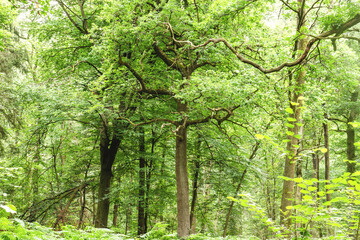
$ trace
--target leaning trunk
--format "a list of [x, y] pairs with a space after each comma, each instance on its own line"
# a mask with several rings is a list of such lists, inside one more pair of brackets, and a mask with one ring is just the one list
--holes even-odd
[[[188, 182], [187, 161], [187, 133], [186, 118], [180, 124], [177, 131], [176, 136], [176, 173], [177, 195], [177, 219], [178, 225], [177, 232], [179, 237], [182, 238], [188, 236], [190, 232], [190, 222], [189, 199], [189, 186]], [[178, 101], [178, 112], [186, 112], [186, 105]]]

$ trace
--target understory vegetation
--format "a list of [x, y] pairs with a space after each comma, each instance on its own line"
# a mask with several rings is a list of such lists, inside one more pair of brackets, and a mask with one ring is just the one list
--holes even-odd
[[0, 239], [268, 239], [360, 239], [360, 176], [359, 157], [360, 101], [360, 0], [37, 0], [0, 0]]

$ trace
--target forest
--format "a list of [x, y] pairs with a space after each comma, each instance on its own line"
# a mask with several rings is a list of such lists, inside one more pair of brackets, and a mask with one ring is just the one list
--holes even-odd
[[45, 0], [0, 0], [0, 240], [37, 239], [230, 239], [360, 239], [360, 161], [359, 157], [360, 99], [360, 0]]

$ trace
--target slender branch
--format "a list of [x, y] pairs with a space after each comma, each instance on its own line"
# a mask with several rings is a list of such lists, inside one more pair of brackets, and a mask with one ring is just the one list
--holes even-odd
[[321, 1], [320, 5], [320, 7], [323, 0], [316, 0], [309, 9], [305, 12], [304, 17], [305, 18], [309, 12], [313, 9], [314, 9], [315, 5]]
[[81, 62], [77, 62], [77, 63], [73, 65], [73, 72], [75, 68], [75, 67], [81, 64], [81, 63], [85, 63], [89, 65], [95, 69], [100, 75], [103, 75], [103, 73], [93, 64], [88, 61], [79, 61]]
[[174, 94], [174, 93], [168, 90], [164, 89], [147, 89], [145, 83], [145, 81], [139, 73], [133, 68], [131, 66], [129, 63], [123, 61], [119, 53], [119, 61], [118, 59], [119, 64], [125, 66], [134, 76], [138, 81], [140, 85], [140, 90], [139, 88], [138, 92], [142, 92], [157, 95], [168, 95], [173, 96]]
[[341, 119], [335, 118], [328, 118], [328, 120], [333, 121], [338, 121], [343, 123], [347, 123], [347, 121]]
[[298, 11], [292, 7], [286, 2], [284, 0], [280, 0], [283, 4], [287, 6], [289, 9], [296, 13], [298, 13]]
[[208, 61], [205, 61], [201, 63], [198, 63], [191, 65], [191, 70], [192, 72], [199, 68], [204, 66], [206, 65], [210, 65], [214, 67], [217, 65], [213, 63]]
[[60, 6], [63, 10], [68, 18], [75, 27], [82, 33], [87, 34], [86, 31], [83, 30], [74, 20], [70, 15], [66, 9], [67, 8], [65, 4], [60, 0], [57, 0], [57, 2], [58, 2]]
[[84, 4], [86, 0], [79, 0], [79, 5], [82, 17], [83, 27], [85, 33], [87, 34], [89, 33], [88, 30], [88, 24], [86, 16], [84, 10]]

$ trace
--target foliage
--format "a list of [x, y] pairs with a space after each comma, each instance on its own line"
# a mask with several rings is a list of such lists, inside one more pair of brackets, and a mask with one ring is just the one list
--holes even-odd
[[[343, 239], [354, 237], [359, 233], [360, 176], [356, 165], [353, 172], [346, 173], [347, 167], [358, 162], [359, 136], [359, 30], [357, 26], [347, 29], [338, 28], [350, 19], [356, 18], [360, 4], [356, 1], [330, 1], [306, 0], [302, 1], [244, 0], [169, 0], [131, 1], [109, 0], [8, 1], [0, 0], [0, 191], [0, 239], [177, 239], [177, 179], [175, 158], [178, 154], [176, 140], [180, 128], [190, 122], [195, 123], [187, 126], [186, 160], [189, 186], [189, 206], [193, 211], [193, 234], [187, 239], [278, 239], [290, 236], [299, 239]], [[279, 210], [283, 193], [281, 189], [284, 182], [294, 183], [298, 192], [287, 209], [291, 214], [292, 226], [283, 226], [279, 219], [285, 214]], [[98, 195], [100, 183], [99, 173], [106, 168], [104, 158], [115, 143], [113, 136], [119, 137], [120, 142], [108, 174], [111, 181], [108, 194]], [[304, 39], [314, 41], [304, 61], [269, 74], [263, 74], [261, 67], [267, 69], [295, 61], [299, 42]], [[94, 229], [97, 206], [104, 199], [109, 199], [109, 229]], [[294, 177], [286, 177], [285, 157], [296, 159]], [[142, 207], [147, 229], [146, 234], [138, 234]], [[325, 147], [324, 125], [328, 127], [330, 147]], [[329, 38], [315, 37], [329, 30], [335, 31]], [[295, 84], [303, 72], [305, 76], [301, 87]], [[330, 154], [329, 166], [323, 165], [325, 154]], [[330, 180], [325, 180], [325, 171], [330, 165]], [[179, 103], [187, 105], [186, 111], [178, 110]], [[289, 146], [291, 139], [298, 142]], [[295, 134], [294, 128], [302, 129]]]

